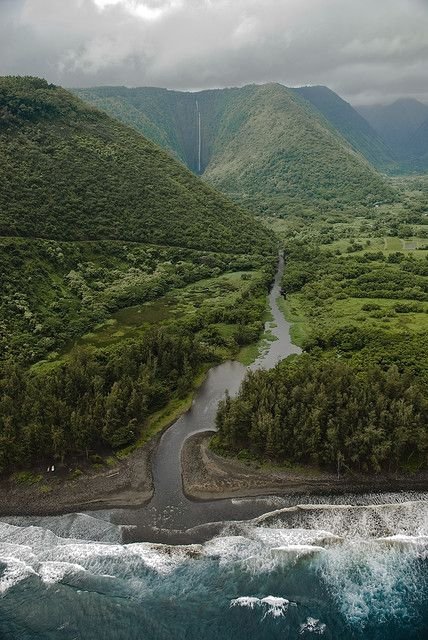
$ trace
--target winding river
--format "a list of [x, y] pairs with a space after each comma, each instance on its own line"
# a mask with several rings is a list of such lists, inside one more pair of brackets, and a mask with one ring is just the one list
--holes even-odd
[[[0, 639], [5, 640], [241, 640], [297, 640], [321, 636], [333, 640], [424, 640], [428, 635], [428, 503], [425, 493], [351, 496], [309, 496], [289, 497], [272, 496], [199, 502], [187, 500], [182, 487], [180, 453], [184, 442], [191, 434], [213, 429], [217, 404], [227, 390], [235, 395], [247, 369], [237, 362], [226, 362], [210, 370], [189, 411], [164, 432], [152, 459], [155, 493], [150, 503], [143, 508], [110, 510], [34, 518], [5, 518], [0, 521]], [[290, 342], [289, 327], [277, 305], [284, 265], [282, 257], [268, 301], [274, 319], [266, 326], [277, 338], [250, 368], [275, 366], [276, 361], [300, 350]]]
[[[247, 370], [245, 366], [235, 361], [228, 361], [210, 369], [204, 382], [195, 395], [191, 408], [172, 425], [162, 436], [153, 457], [152, 468], [154, 487], [154, 495], [150, 503], [141, 509], [129, 510], [120, 510], [120, 521], [134, 525], [127, 531], [132, 540], [144, 540], [185, 542], [199, 537], [196, 531], [185, 532], [207, 523], [219, 523], [226, 520], [238, 520], [255, 516], [265, 512], [268, 505], [272, 505], [272, 498], [247, 499], [242, 501], [229, 499], [198, 502], [190, 500], [183, 493], [181, 470], [181, 452], [184, 442], [193, 434], [214, 429], [217, 406], [227, 390], [231, 396], [237, 393]], [[264, 327], [274, 336], [256, 360], [249, 368], [270, 368], [276, 365], [278, 361], [292, 354], [300, 353], [301, 349], [292, 343], [290, 337], [290, 326], [278, 306], [278, 299], [281, 294], [281, 281], [284, 270], [284, 258], [280, 254], [276, 274], [268, 299], [271, 318]], [[200, 536], [205, 537], [219, 525], [214, 524], [201, 530]]]

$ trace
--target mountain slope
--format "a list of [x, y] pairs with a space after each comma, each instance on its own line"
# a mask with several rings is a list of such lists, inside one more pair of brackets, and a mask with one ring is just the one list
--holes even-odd
[[256, 212], [281, 212], [286, 207], [342, 207], [368, 204], [393, 197], [391, 189], [362, 156], [354, 150], [314, 107], [292, 91], [279, 84], [266, 85], [188, 93], [149, 88], [130, 89], [105, 87], [92, 89], [75, 90], [81, 97], [102, 108], [154, 139], [215, 187]]
[[419, 166], [421, 170], [428, 170], [428, 118], [421, 125], [412, 136], [410, 141], [413, 157], [413, 163], [416, 168]]
[[353, 107], [334, 92], [325, 86], [306, 86], [292, 89], [299, 95], [312, 104], [348, 142], [356, 151], [361, 153], [368, 161], [381, 171], [394, 172], [398, 170], [398, 166], [392, 151], [362, 115], [357, 112]]
[[[120, 87], [97, 87], [88, 89], [73, 89], [75, 93], [84, 100], [131, 126], [144, 135], [166, 149], [195, 173], [203, 173], [211, 156], [213, 142], [223, 114], [234, 95], [242, 91], [238, 89], [210, 90], [196, 93], [175, 91], [151, 87], [132, 88]], [[199, 114], [201, 114], [201, 136], [199, 136]], [[201, 143], [199, 156], [199, 140]]]
[[364, 117], [379, 134], [400, 161], [403, 170], [428, 170], [428, 161], [426, 157], [428, 149], [425, 145], [421, 147], [421, 141], [418, 136], [417, 132], [428, 120], [428, 106], [414, 99], [405, 98], [388, 105], [358, 106], [359, 113]]
[[154, 144], [108, 116], [88, 106], [68, 92], [37, 78], [0, 78], [0, 235], [52, 238], [66, 240], [109, 239], [175, 245], [236, 253], [272, 251], [272, 240], [268, 233], [250, 216], [210, 188]]
[[298, 206], [324, 208], [338, 208], [372, 203], [377, 200], [385, 200], [391, 198], [391, 190], [364, 158], [352, 150], [338, 133], [302, 99], [280, 84], [248, 87], [245, 95], [240, 94], [224, 121], [215, 146], [216, 152], [206, 170], [205, 177], [217, 188], [229, 194], [239, 201], [260, 211], [280, 211], [287, 207]]

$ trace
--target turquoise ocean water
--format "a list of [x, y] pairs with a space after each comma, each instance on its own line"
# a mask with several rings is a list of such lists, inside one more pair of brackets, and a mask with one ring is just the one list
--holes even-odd
[[15, 518], [0, 522], [0, 639], [93, 640], [202, 640], [281, 639], [322, 637], [331, 639], [398, 640], [426, 639], [428, 635], [428, 502], [422, 498], [394, 504], [352, 507], [327, 505], [280, 510], [248, 522], [223, 524], [221, 533], [200, 544], [177, 546], [141, 542], [122, 544], [123, 528], [111, 523], [108, 513], [27, 520]]

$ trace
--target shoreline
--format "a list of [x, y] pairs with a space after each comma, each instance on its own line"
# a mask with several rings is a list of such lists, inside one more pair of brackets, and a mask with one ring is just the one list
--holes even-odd
[[25, 516], [44, 516], [63, 515], [73, 512], [121, 508], [127, 509], [142, 508], [150, 502], [154, 494], [152, 467], [152, 456], [164, 432], [189, 410], [196, 393], [206, 378], [209, 367], [204, 367], [195, 377], [192, 388], [183, 399], [172, 398], [166, 406], [149, 417], [147, 426], [135, 443], [124, 449], [128, 453], [122, 458], [117, 457], [115, 465], [96, 470], [87, 463], [81, 475], [73, 479], [71, 467], [66, 472], [59, 470], [53, 476], [48, 472], [33, 469], [34, 475], [42, 475], [40, 482], [28, 483], [20, 483], [12, 477], [0, 479], [0, 517]]
[[[63, 515], [73, 512], [109, 509], [141, 509], [152, 501], [154, 493], [152, 466], [152, 457], [164, 432], [168, 429], [191, 408], [195, 395], [206, 379], [209, 371], [215, 365], [211, 364], [203, 367], [196, 375], [191, 389], [184, 398], [172, 398], [166, 406], [149, 417], [147, 427], [141, 434], [135, 443], [124, 449], [127, 453], [123, 458], [117, 457], [114, 465], [96, 469], [86, 461], [82, 464], [83, 471], [77, 476], [73, 477], [73, 470], [71, 466], [66, 469], [58, 466], [54, 473], [34, 468], [28, 471], [35, 477], [40, 477], [39, 481], [20, 482], [12, 476], [0, 478], [0, 517], [27, 516], [46, 516]], [[230, 359], [239, 361], [239, 354], [230, 354]], [[260, 340], [254, 345], [259, 349]]]
[[52, 478], [47, 473], [43, 474], [43, 481], [32, 484], [20, 483], [11, 479], [5, 479], [0, 482], [1, 499], [0, 504], [0, 516], [43, 516], [64, 515], [68, 513], [105, 509], [142, 507], [150, 501], [154, 492], [151, 470], [151, 459], [160, 434], [112, 467], [94, 471], [88, 469], [76, 478], [58, 475]]
[[[214, 431], [204, 431], [192, 435], [184, 443], [181, 452], [182, 484], [184, 497], [193, 502], [204, 502], [243, 498], [252, 498], [272, 496], [327, 495], [398, 492], [403, 491], [428, 491], [428, 472], [409, 474], [374, 476], [343, 476], [340, 480], [332, 473], [309, 468], [296, 470], [258, 468], [255, 463], [244, 463], [232, 458], [223, 458], [207, 448]], [[2, 498], [0, 502], [0, 517], [25, 516], [45, 516], [64, 515], [68, 513], [106, 509], [139, 509], [151, 502], [154, 492], [151, 464], [153, 454], [162, 435], [172, 424], [168, 424], [148, 442], [138, 448], [114, 467], [83, 474], [76, 479], [50, 478], [46, 472], [49, 484], [20, 484], [7, 478], [0, 482]], [[44, 486], [50, 486], [50, 491], [43, 491]]]
[[220, 500], [227, 498], [247, 498], [271, 495], [281, 496], [286, 495], [320, 495], [327, 494], [336, 495], [352, 493], [356, 494], [377, 492], [384, 493], [402, 491], [428, 491], [428, 471], [412, 474], [385, 474], [381, 476], [350, 474], [339, 479], [332, 473], [310, 468], [295, 470], [258, 468], [256, 464], [247, 464], [234, 459], [224, 458], [216, 454], [208, 448], [209, 441], [214, 431], [196, 433], [188, 438], [181, 451], [183, 491], [188, 500], [200, 502]]

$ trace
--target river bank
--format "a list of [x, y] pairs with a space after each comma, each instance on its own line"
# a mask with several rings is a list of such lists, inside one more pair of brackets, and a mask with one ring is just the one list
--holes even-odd
[[17, 515], [22, 516], [63, 514], [68, 512], [92, 509], [129, 507], [141, 507], [148, 503], [153, 495], [153, 484], [151, 470], [151, 456], [159, 438], [155, 438], [112, 467], [94, 468], [88, 467], [75, 476], [67, 469], [39, 474], [36, 481], [19, 481], [15, 478], [3, 479], [0, 483], [1, 500], [0, 505], [0, 515]]
[[[185, 397], [179, 398], [173, 397], [165, 407], [150, 417], [137, 442], [116, 454], [105, 459], [98, 456], [100, 464], [91, 464], [86, 460], [75, 461], [69, 466], [56, 464], [55, 471], [37, 468], [0, 479], [0, 515], [32, 516], [59, 515], [74, 511], [123, 508], [143, 508], [152, 500], [154, 493], [154, 485], [152, 469], [152, 458], [164, 433], [191, 409], [194, 398], [204, 383], [211, 367], [207, 365], [196, 375], [191, 389]], [[264, 333], [252, 347], [258, 356], [265, 346]], [[236, 357], [237, 363], [246, 354], [247, 346]]]
[[213, 432], [196, 433], [185, 441], [181, 454], [183, 490], [187, 498], [194, 500], [221, 500], [227, 498], [257, 497], [263, 495], [300, 495], [359, 493], [409, 491], [427, 490], [428, 484], [428, 472], [409, 474], [358, 475], [354, 473], [343, 475], [339, 478], [334, 474], [309, 467], [303, 467], [286, 469], [278, 468], [261, 468], [254, 463], [241, 462], [232, 458], [224, 458], [211, 451], [208, 445]]

